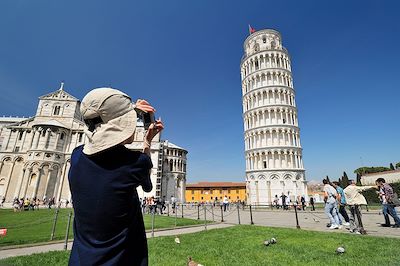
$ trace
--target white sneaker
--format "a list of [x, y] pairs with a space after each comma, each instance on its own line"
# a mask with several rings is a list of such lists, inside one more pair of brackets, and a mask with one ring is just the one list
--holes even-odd
[[350, 226], [350, 223], [349, 222], [345, 222], [341, 224], [344, 226]]
[[340, 225], [339, 224], [338, 229], [342, 229], [342, 225]]
[[337, 229], [340, 227], [338, 226], [339, 225], [333, 224], [328, 228], [331, 229]]

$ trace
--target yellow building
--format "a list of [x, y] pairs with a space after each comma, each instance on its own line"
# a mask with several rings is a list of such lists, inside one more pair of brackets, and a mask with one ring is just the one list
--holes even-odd
[[185, 191], [186, 202], [207, 202], [222, 201], [225, 195], [227, 196], [230, 202], [245, 201], [246, 199], [246, 184], [243, 182], [201, 182], [193, 184], [186, 184], [186, 193]]

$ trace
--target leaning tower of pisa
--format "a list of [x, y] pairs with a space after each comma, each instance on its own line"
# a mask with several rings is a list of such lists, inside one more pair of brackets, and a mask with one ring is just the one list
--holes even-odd
[[246, 170], [247, 200], [249, 204], [269, 204], [274, 201], [275, 195], [279, 197], [284, 193], [293, 202], [301, 196], [307, 197], [307, 189], [302, 154], [295, 96], [291, 71], [291, 63], [289, 53], [282, 45], [282, 39], [280, 33], [271, 29], [267, 29], [254, 32], [247, 37], [244, 43], [244, 54], [241, 61], [241, 69], [244, 130]]

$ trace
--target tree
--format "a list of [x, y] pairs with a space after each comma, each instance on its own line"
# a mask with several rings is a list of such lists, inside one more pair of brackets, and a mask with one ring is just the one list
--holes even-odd
[[391, 169], [387, 167], [361, 167], [355, 170], [354, 169], [354, 173], [361, 175], [367, 174], [370, 173], [374, 173], [388, 171]]
[[400, 162], [396, 163], [396, 167], [395, 165], [396, 169], [400, 169]]
[[392, 163], [390, 163], [390, 170], [395, 170], [395, 169]]
[[342, 185], [342, 178], [339, 178], [338, 181], [340, 187], [344, 187]]
[[349, 184], [349, 179], [346, 172], [343, 172], [342, 182], [343, 188], [348, 186]]
[[325, 179], [329, 182], [327, 183], [331, 183], [331, 182], [328, 175], [327, 175]]

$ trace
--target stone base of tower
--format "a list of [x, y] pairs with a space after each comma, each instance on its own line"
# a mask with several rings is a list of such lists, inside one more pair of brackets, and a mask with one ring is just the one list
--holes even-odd
[[273, 203], [275, 196], [281, 197], [282, 193], [289, 197], [289, 198], [293, 204], [299, 197], [304, 196], [308, 202], [307, 189], [307, 183], [305, 179], [305, 170], [292, 170], [284, 171], [280, 170], [278, 171], [250, 171], [246, 172], [246, 182], [247, 204], [265, 205], [269, 205]]

